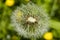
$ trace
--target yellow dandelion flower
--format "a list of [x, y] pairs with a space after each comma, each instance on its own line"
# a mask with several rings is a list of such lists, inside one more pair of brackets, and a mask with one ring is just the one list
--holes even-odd
[[15, 2], [14, 0], [6, 0], [5, 5], [8, 6], [13, 6]]
[[48, 32], [44, 34], [44, 39], [48, 40], [52, 40], [53, 38], [53, 34], [50, 32]]

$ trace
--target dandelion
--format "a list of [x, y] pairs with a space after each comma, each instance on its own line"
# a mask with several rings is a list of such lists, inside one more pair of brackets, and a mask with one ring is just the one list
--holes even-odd
[[[49, 18], [46, 12], [40, 7], [39, 7], [32, 3], [28, 3], [27, 5], [22, 4], [19, 8], [18, 6], [17, 9], [13, 12], [11, 17], [12, 23], [15, 29], [15, 32], [16, 30], [18, 34], [26, 38], [40, 38], [44, 33], [48, 31], [49, 27], [48, 28], [49, 24]], [[19, 16], [18, 14], [19, 11]], [[17, 21], [17, 19], [18, 19], [18, 20]]]
[[53, 38], [53, 34], [50, 32], [48, 32], [44, 34], [44, 39], [48, 40], [52, 40]]
[[13, 0], [6, 0], [5, 3], [6, 6], [10, 6], [10, 7], [14, 5], [15, 1]]

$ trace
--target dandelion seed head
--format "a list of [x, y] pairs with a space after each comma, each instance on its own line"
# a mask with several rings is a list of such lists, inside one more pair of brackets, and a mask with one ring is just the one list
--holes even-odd
[[18, 6], [17, 8], [13, 13], [11, 17], [12, 23], [14, 25], [15, 31], [17, 31], [18, 34], [22, 36], [27, 38], [31, 38], [32, 37], [37, 38], [41, 37], [44, 33], [48, 31], [49, 27], [48, 28], [49, 24], [49, 18], [46, 12], [40, 7], [39, 7], [32, 3], [33, 4], [29, 3], [26, 5], [22, 4], [19, 8]]

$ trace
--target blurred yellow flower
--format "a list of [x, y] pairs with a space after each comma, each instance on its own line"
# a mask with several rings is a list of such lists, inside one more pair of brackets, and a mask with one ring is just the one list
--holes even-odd
[[15, 2], [14, 0], [6, 0], [5, 3], [6, 6], [13, 6]]
[[52, 40], [53, 38], [53, 34], [50, 32], [46, 32], [48, 33], [45, 33], [43, 37], [44, 37], [44, 39], [48, 40]]

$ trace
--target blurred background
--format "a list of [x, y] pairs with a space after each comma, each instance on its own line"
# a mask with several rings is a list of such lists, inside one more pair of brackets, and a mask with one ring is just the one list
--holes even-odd
[[[19, 6], [23, 3], [24, 4], [26, 4], [30, 2], [30, 1], [37, 5], [37, 6], [42, 7], [43, 7], [43, 8], [48, 14], [51, 19], [49, 20], [50, 22], [50, 31], [49, 29], [48, 33], [52, 33], [53, 34], [49, 36], [50, 39], [52, 35], [53, 36], [52, 39], [55, 40], [60, 40], [60, 0], [0, 0], [0, 40], [31, 40], [26, 38], [20, 37], [17, 33], [16, 31], [15, 33], [13, 26], [12, 28], [11, 21], [10, 16], [11, 16], [13, 11]], [[43, 37], [39, 39], [36, 40], [43, 40], [45, 38]]]

